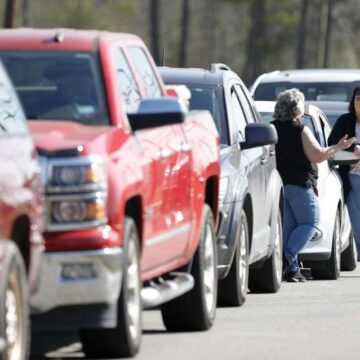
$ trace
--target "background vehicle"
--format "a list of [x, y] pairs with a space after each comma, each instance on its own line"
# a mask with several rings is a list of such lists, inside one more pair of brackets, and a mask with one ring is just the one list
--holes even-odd
[[325, 114], [328, 120], [330, 127], [334, 125], [336, 121], [339, 117], [341, 115], [349, 112], [348, 107], [349, 109], [349, 102], [333, 101], [307, 101], [307, 103], [312, 104], [320, 108]]
[[221, 140], [221, 176], [219, 197], [221, 214], [218, 230], [218, 242], [219, 304], [227, 306], [240, 306], [245, 300], [248, 288], [255, 292], [277, 292], [281, 286], [282, 256], [282, 232], [283, 202], [282, 183], [275, 164], [274, 144], [277, 140], [276, 130], [272, 127], [258, 124], [260, 117], [246, 88], [240, 78], [224, 64], [212, 64], [210, 71], [201, 69], [186, 69], [160, 68], [160, 72], [166, 84], [184, 84], [191, 90], [190, 109], [206, 109], [212, 112]]
[[38, 294], [32, 298], [33, 330], [79, 329], [84, 351], [89, 357], [118, 357], [135, 355], [139, 349], [141, 338], [141, 307], [161, 306], [165, 326], [170, 330], [205, 330], [211, 327], [215, 318], [217, 289], [215, 224], [218, 218], [219, 150], [219, 137], [209, 112], [187, 113], [177, 99], [164, 98], [164, 86], [145, 45], [138, 36], [96, 31], [22, 29], [0, 30], [0, 53], [24, 104], [32, 133], [40, 153], [47, 208], [45, 240], [46, 248]]
[[0, 265], [0, 358], [8, 360], [27, 360], [30, 342], [29, 321], [29, 307], [28, 296], [36, 291], [36, 285], [43, 245], [43, 239], [41, 235], [42, 225], [43, 196], [40, 175], [40, 168], [35, 148], [29, 132], [24, 114], [16, 94], [1, 63], [0, 64], [0, 164]]
[[303, 92], [307, 101], [332, 101], [349, 102], [354, 88], [360, 84], [360, 70], [352, 69], [300, 69], [294, 70], [274, 71], [260, 75], [250, 87], [250, 91], [253, 97], [257, 101], [275, 101], [280, 92], [295, 87]]
[[[320, 226], [321, 234], [308, 243], [300, 254], [299, 259], [303, 261], [305, 267], [311, 267], [314, 278], [327, 279], [337, 279], [340, 273], [340, 269], [345, 270], [354, 270], [357, 264], [357, 257], [356, 248], [352, 234], [350, 222], [343, 196], [342, 183], [335, 167], [340, 164], [349, 162], [348, 158], [341, 159], [344, 152], [340, 152], [337, 156], [330, 160], [317, 164], [318, 170], [318, 185], [320, 208]], [[306, 124], [311, 130], [321, 146], [327, 146], [327, 139], [330, 133], [330, 128], [325, 114], [317, 107], [310, 104], [306, 104], [305, 109], [305, 113], [302, 119], [302, 123]], [[256, 105], [262, 117], [263, 121], [268, 122], [272, 120], [272, 114], [275, 106], [275, 102], [256, 102]]]

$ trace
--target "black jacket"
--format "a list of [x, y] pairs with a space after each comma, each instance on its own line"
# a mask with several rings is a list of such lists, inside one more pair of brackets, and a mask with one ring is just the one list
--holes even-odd
[[[328, 140], [328, 144], [329, 146], [337, 144], [340, 139], [347, 134], [349, 138], [355, 137], [356, 115], [352, 113], [347, 113], [340, 116], [333, 127]], [[344, 191], [345, 199], [350, 192], [351, 186], [349, 181], [348, 174], [350, 169], [349, 165], [339, 166], [339, 173], [343, 182]], [[346, 149], [348, 151], [354, 151], [354, 145]]]

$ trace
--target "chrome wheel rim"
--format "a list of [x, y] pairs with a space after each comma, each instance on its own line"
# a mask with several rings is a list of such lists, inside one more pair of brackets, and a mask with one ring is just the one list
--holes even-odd
[[141, 313], [141, 307], [140, 292], [141, 290], [139, 274], [139, 263], [137, 253], [136, 243], [136, 239], [132, 238], [129, 239], [128, 252], [128, 259], [126, 275], [127, 277], [127, 281], [126, 285], [127, 289], [127, 308], [129, 323], [129, 331], [134, 343], [138, 342], [140, 338], [141, 324], [140, 325]]
[[204, 245], [204, 283], [205, 297], [206, 307], [209, 314], [213, 311], [215, 300], [215, 270], [216, 272], [215, 263], [215, 252], [213, 244], [213, 240], [212, 229], [209, 223], [206, 227], [206, 231]]
[[240, 243], [239, 266], [238, 275], [240, 280], [240, 284], [241, 292], [243, 293], [248, 289], [245, 289], [246, 285], [247, 271], [248, 271], [247, 262], [247, 248], [246, 244], [247, 242], [247, 238], [246, 240], [247, 233], [244, 222], [243, 218], [241, 224], [240, 241], [239, 239]]
[[341, 262], [341, 252], [340, 235], [340, 231], [339, 220], [337, 216], [336, 220], [335, 237], [336, 244], [335, 245], [336, 257], [335, 262], [336, 260], [336, 267], [338, 272], [340, 272]]
[[6, 328], [7, 354], [9, 360], [21, 359], [23, 338], [22, 321], [20, 320], [24, 318], [23, 310], [22, 295], [18, 279], [18, 275], [16, 271], [13, 271], [10, 276], [9, 281], [9, 285], [6, 291], [5, 300], [5, 314]]

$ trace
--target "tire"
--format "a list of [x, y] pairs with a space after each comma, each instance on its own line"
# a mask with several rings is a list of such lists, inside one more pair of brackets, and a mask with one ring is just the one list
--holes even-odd
[[213, 324], [215, 319], [218, 281], [217, 276], [217, 258], [216, 239], [213, 216], [209, 206], [205, 203], [202, 216], [199, 245], [191, 263], [191, 273], [194, 278], [194, 285], [193, 289], [180, 297], [162, 305], [161, 310], [162, 318], [165, 326], [168, 331], [203, 331], [209, 329]]
[[274, 246], [272, 254], [264, 263], [260, 269], [256, 269], [250, 270], [249, 279], [249, 291], [256, 293], [275, 293], [279, 290], [281, 286], [282, 276], [282, 220], [280, 208], [277, 215], [276, 229], [274, 237]]
[[219, 281], [218, 298], [218, 306], [242, 306], [246, 300], [248, 287], [249, 267], [249, 233], [247, 217], [245, 211], [242, 209], [239, 221], [239, 227], [237, 235], [236, 246], [230, 270], [227, 276], [223, 280]]
[[349, 238], [349, 246], [342, 252], [341, 257], [341, 270], [346, 271], [354, 271], [357, 265], [357, 261], [358, 255], [354, 237], [352, 233], [352, 231]]
[[27, 280], [25, 267], [23, 259], [16, 245], [12, 242], [8, 241], [6, 247], [7, 247], [6, 256], [4, 260], [3, 275], [4, 282], [0, 284], [0, 337], [5, 339], [7, 346], [3, 354], [0, 354], [0, 360], [21, 360], [28, 359], [30, 347], [29, 311]]
[[307, 263], [312, 270], [312, 275], [314, 279], [335, 280], [339, 277], [340, 273], [341, 266], [340, 233], [340, 218], [338, 212], [335, 219], [335, 223], [333, 233], [332, 247], [331, 256], [329, 260], [319, 262], [311, 262]]
[[141, 290], [140, 267], [140, 257], [138, 233], [135, 223], [132, 219], [126, 217], [124, 228], [124, 238], [125, 242], [124, 255], [124, 268], [121, 292], [118, 302], [118, 312], [117, 327], [112, 329], [84, 329], [80, 331], [80, 337], [83, 346], [83, 350], [87, 357], [100, 358], [114, 358], [133, 357], [138, 353], [141, 342], [142, 323]]

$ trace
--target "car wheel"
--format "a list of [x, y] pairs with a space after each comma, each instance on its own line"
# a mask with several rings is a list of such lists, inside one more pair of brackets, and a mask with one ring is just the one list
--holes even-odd
[[358, 255], [354, 237], [351, 231], [349, 239], [349, 246], [342, 252], [341, 257], [341, 270], [346, 271], [352, 271], [356, 269], [357, 263]]
[[194, 278], [194, 285], [193, 289], [180, 297], [166, 303], [161, 306], [162, 319], [167, 330], [172, 331], [201, 331], [209, 329], [212, 325], [215, 319], [218, 281], [217, 276], [217, 261], [216, 238], [214, 227], [214, 222], [212, 212], [209, 206], [205, 204], [202, 217], [199, 246], [193, 258], [191, 265], [191, 273]]
[[312, 275], [314, 279], [319, 279], [334, 280], [338, 278], [340, 274], [341, 262], [341, 252], [340, 235], [341, 237], [340, 230], [340, 218], [338, 212], [335, 219], [335, 223], [333, 233], [332, 247], [331, 256], [329, 260], [319, 262], [309, 262], [309, 266], [311, 267], [312, 271]]
[[135, 223], [131, 218], [126, 218], [124, 228], [125, 243], [124, 254], [124, 267], [122, 287], [118, 303], [118, 312], [117, 327], [113, 329], [83, 329], [80, 333], [84, 353], [89, 357], [112, 357], [116, 358], [123, 357], [131, 357], [137, 354], [140, 347], [142, 327], [142, 310], [140, 292], [141, 294], [140, 264], [139, 260], [140, 256], [138, 233]]
[[0, 338], [5, 339], [6, 347], [2, 355], [1, 359], [8, 360], [28, 359], [30, 341], [29, 320], [28, 293], [26, 272], [22, 256], [14, 243], [8, 240], [6, 255], [4, 262], [4, 283], [1, 284], [0, 289]]
[[249, 234], [247, 217], [245, 211], [242, 209], [240, 218], [235, 251], [229, 273], [223, 280], [219, 281], [218, 298], [218, 306], [240, 306], [245, 302], [247, 294], [248, 286], [249, 262]]
[[250, 270], [249, 279], [249, 287], [250, 291], [260, 293], [264, 292], [269, 293], [275, 293], [279, 290], [281, 286], [282, 274], [282, 219], [280, 209], [279, 210], [277, 216], [276, 228], [273, 242], [274, 246], [272, 254], [269, 259], [268, 258], [260, 269], [256, 269]]

